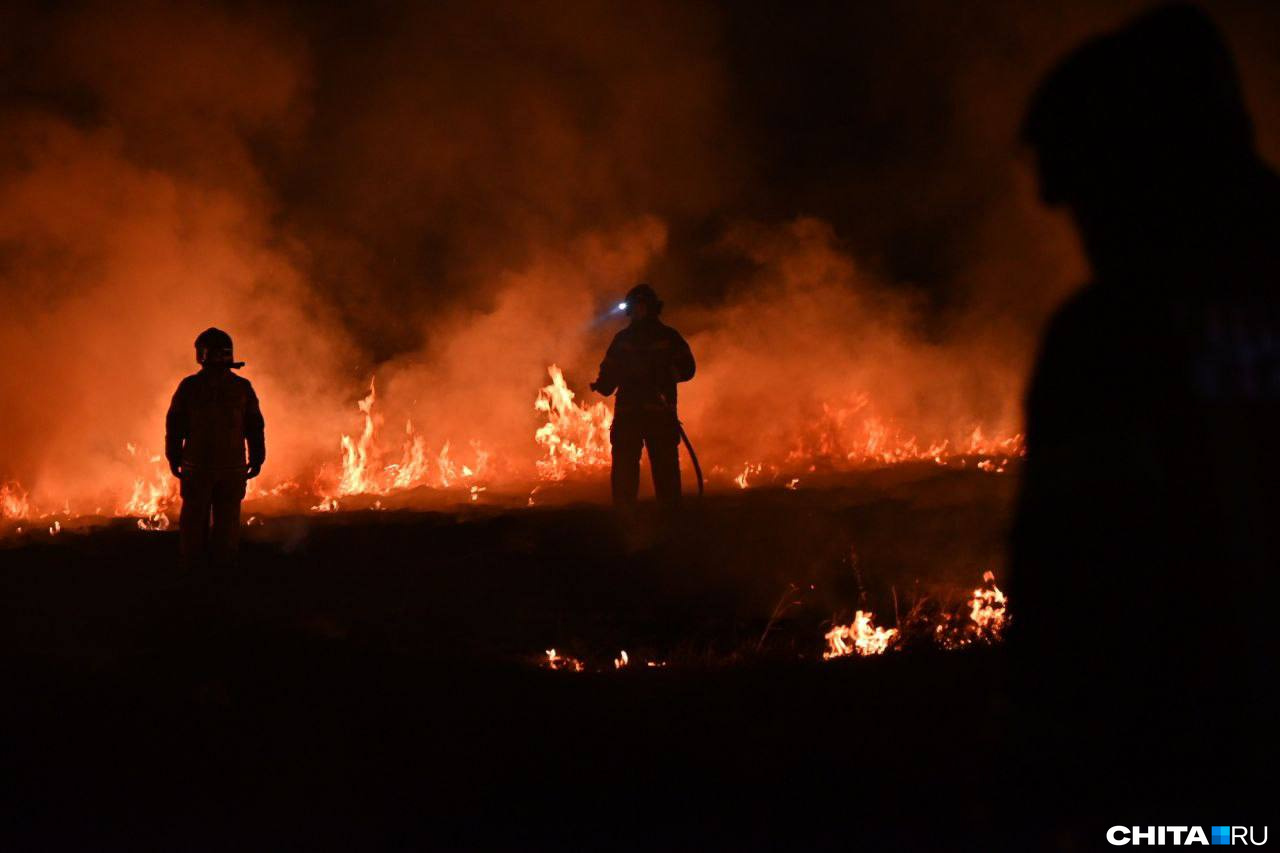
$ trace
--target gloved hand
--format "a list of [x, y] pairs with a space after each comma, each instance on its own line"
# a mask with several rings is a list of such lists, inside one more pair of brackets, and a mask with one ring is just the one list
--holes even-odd
[[182, 479], [182, 472], [179, 464], [170, 462], [169, 465], [172, 476], [177, 479]]
[[249, 465], [246, 472], [246, 479], [252, 479], [257, 477], [261, 471], [261, 464]]

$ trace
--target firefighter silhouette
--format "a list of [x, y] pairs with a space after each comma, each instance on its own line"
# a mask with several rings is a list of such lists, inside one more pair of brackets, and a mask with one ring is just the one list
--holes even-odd
[[679, 502], [681, 495], [679, 452], [681, 433], [677, 410], [677, 384], [692, 379], [696, 364], [688, 344], [678, 332], [660, 320], [663, 303], [649, 284], [639, 284], [627, 293], [624, 304], [631, 323], [613, 339], [600, 366], [599, 375], [590, 387], [605, 396], [618, 392], [610, 436], [612, 452], [611, 486], [615, 505], [633, 504], [638, 496], [641, 450], [647, 450], [656, 499], [669, 506]]
[[166, 455], [171, 471], [181, 482], [180, 547], [185, 562], [191, 566], [228, 564], [235, 556], [240, 533], [240, 506], [246, 492], [246, 480], [257, 477], [265, 460], [264, 420], [251, 382], [231, 371], [244, 365], [234, 360], [232, 339], [226, 332], [210, 327], [195, 340], [196, 358], [202, 369], [182, 380], [173, 396], [166, 418]]
[[1023, 133], [1036, 154], [1043, 200], [1068, 212], [1082, 240], [1094, 279], [1059, 310], [1048, 327], [1026, 400], [1027, 456], [1013, 530], [1011, 601], [1016, 609], [1010, 640], [1029, 717], [1057, 738], [1053, 786], [1075, 777], [1088, 797], [1128, 798], [1130, 781], [1105, 769], [1118, 754], [1164, 787], [1149, 796], [1190, 798], [1203, 810], [1248, 786], [1253, 739], [1274, 721], [1275, 630], [1271, 625], [1275, 573], [1280, 564], [1280, 258], [1280, 180], [1255, 151], [1252, 125], [1228, 48], [1207, 15], [1191, 6], [1164, 6], [1076, 49], [1041, 84], [1028, 110]]

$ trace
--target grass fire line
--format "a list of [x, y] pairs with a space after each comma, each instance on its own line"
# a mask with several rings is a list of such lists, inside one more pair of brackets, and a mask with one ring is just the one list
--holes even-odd
[[[889, 628], [876, 626], [874, 613], [859, 608], [848, 625], [836, 623], [822, 636], [828, 647], [820, 654], [823, 661], [875, 656], [912, 647], [929, 646], [950, 651], [977, 645], [994, 645], [1002, 641], [1010, 619], [1008, 598], [996, 583], [994, 573], [985, 570], [980, 586], [974, 588], [968, 599], [957, 608], [940, 608], [930, 615], [925, 612], [926, 599], [918, 601], [901, 627]], [[555, 647], [546, 649], [538, 664], [544, 669], [578, 673], [619, 671], [630, 667], [630, 658], [625, 649], [607, 665], [591, 666], [582, 658], [559, 651]], [[647, 661], [646, 668], [666, 668], [667, 662]], [[764, 636], [754, 650], [761, 653]], [[794, 592], [796, 588], [793, 584], [787, 592]], [[776, 610], [770, 626], [778, 614]]]
[[[265, 504], [255, 511], [258, 516], [305, 511], [328, 513], [342, 511], [348, 499], [404, 495], [408, 506], [416, 489], [445, 494], [456, 490], [467, 503], [478, 503], [493, 487], [524, 488], [524, 505], [533, 506], [533, 495], [557, 484], [601, 478], [610, 466], [610, 429], [614, 415], [607, 401], [579, 402], [560, 367], [554, 364], [547, 368], [550, 383], [538, 390], [532, 409], [545, 420], [533, 430], [532, 444], [542, 452], [528, 472], [513, 460], [499, 458], [478, 439], [444, 440], [436, 451], [429, 449], [426, 437], [408, 417], [399, 438], [387, 443], [375, 377], [369, 381], [368, 393], [357, 402], [360, 430], [339, 435], [337, 460], [267, 486], [250, 482], [245, 500]], [[947, 438], [926, 442], [898, 430], [873, 413], [864, 395], [845, 408], [823, 403], [820, 413], [808, 422], [808, 430], [770, 459], [747, 460], [737, 467], [713, 464], [708, 479], [721, 488], [747, 489], [769, 484], [795, 490], [805, 475], [910, 464], [976, 469], [985, 473], [1002, 474], [1024, 454], [1021, 434], [989, 438], [980, 426], [972, 427], [965, 442], [954, 445]], [[135, 472], [118, 497], [88, 503], [41, 493], [38, 499], [19, 481], [0, 482], [0, 536], [15, 534], [17, 528], [32, 521], [69, 523], [106, 517], [132, 517], [143, 531], [167, 531], [176, 519], [178, 484], [168, 471], [161, 456], [128, 442], [119, 462]], [[694, 461], [700, 491], [702, 487], [701, 467]]]

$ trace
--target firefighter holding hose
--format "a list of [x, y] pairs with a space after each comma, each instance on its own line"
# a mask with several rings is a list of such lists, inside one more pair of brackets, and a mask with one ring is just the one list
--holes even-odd
[[615, 505], [633, 505], [638, 495], [641, 450], [647, 449], [656, 499], [669, 507], [679, 503], [681, 495], [679, 447], [683, 434], [677, 415], [677, 384], [692, 379], [696, 364], [688, 344], [677, 331], [659, 320], [663, 304], [650, 284], [641, 283], [630, 290], [621, 306], [630, 319], [629, 325], [615, 336], [600, 366], [599, 375], [590, 387], [605, 397], [618, 392], [610, 435], [612, 451], [611, 486]]
[[239, 539], [241, 502], [246, 494], [246, 481], [258, 475], [265, 460], [264, 421], [254, 389], [248, 380], [231, 372], [244, 364], [234, 360], [232, 339], [226, 332], [210, 327], [195, 340], [196, 358], [202, 369], [182, 380], [175, 392], [166, 419], [166, 456], [173, 475], [181, 481], [180, 545], [184, 563], [192, 567], [204, 564], [225, 565], [233, 560]]

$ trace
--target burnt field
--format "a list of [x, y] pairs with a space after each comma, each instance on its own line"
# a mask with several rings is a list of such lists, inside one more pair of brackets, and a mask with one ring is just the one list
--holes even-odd
[[[128, 520], [50, 535], [9, 537], [1, 545], [7, 752], [16, 762], [19, 795], [7, 830], [33, 847], [220, 848], [248, 839], [250, 849], [329, 847], [616, 846], [630, 841], [672, 847], [811, 845], [842, 848], [871, 840], [967, 844], [1008, 819], [1009, 707], [1000, 646], [913, 649], [824, 662], [825, 632], [863, 607], [891, 627], [923, 602], [961, 604], [988, 568], [1000, 575], [1012, 477], [905, 465], [860, 475], [822, 489], [750, 490], [689, 501], [683, 518], [664, 522], [649, 505], [627, 519], [593, 503], [505, 510], [466, 505], [447, 512], [388, 510], [269, 517], [247, 529], [239, 568], [216, 576], [186, 576], [177, 569], [175, 533], [140, 531]], [[548, 669], [546, 649], [582, 662], [582, 672]]]

